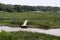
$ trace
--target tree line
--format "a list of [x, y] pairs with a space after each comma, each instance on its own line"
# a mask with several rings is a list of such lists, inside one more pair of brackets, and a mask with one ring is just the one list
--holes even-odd
[[56, 7], [46, 6], [32, 6], [20, 5], [12, 5], [10, 4], [8, 5], [0, 3], [0, 11], [13, 12], [18, 12], [31, 11], [54, 11], [52, 12], [56, 11], [60, 11], [60, 7]]

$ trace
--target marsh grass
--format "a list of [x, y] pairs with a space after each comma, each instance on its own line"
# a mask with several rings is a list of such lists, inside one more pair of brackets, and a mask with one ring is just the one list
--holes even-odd
[[0, 31], [0, 40], [60, 40], [60, 36], [57, 36], [51, 35], [40, 33], [35, 33], [22, 31], [16, 32], [7, 32], [3, 30], [2, 31], [1, 33]]
[[[54, 12], [10, 12], [12, 13], [6, 12], [0, 12], [0, 24], [5, 24], [7, 25], [11, 24], [9, 25], [13, 24], [18, 25], [24, 24], [23, 23], [26, 19], [30, 21], [28, 21], [28, 25], [31, 25], [33, 26], [31, 27], [37, 26], [41, 28], [41, 26], [44, 27], [48, 26], [50, 28], [55, 28], [53, 27], [58, 28], [60, 28], [60, 13]], [[30, 26], [28, 26], [30, 27], [32, 26]], [[1, 20], [1, 18], [2, 18], [2, 19]]]
[[55, 36], [51, 35], [46, 34], [48, 35], [41, 33], [37, 33], [27, 32], [21, 31], [19, 32], [13, 32], [12, 34], [16, 35], [19, 40], [60, 40], [60, 37]]

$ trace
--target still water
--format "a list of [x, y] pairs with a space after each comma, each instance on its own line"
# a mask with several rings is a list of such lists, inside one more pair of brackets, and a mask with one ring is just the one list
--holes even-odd
[[0, 33], [2, 29], [3, 30], [6, 30], [4, 31], [10, 32], [21, 31], [25, 31], [32, 32], [43, 33], [52, 35], [59, 36], [60, 36], [60, 29], [49, 29], [47, 30], [35, 28], [26, 28], [14, 27], [2, 26], [0, 26]]

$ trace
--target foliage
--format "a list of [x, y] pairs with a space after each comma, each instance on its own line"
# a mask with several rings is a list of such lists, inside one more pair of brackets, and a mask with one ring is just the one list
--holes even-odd
[[16, 32], [7, 32], [3, 30], [2, 31], [1, 33], [0, 31], [0, 40], [60, 40], [60, 37], [51, 35], [41, 33], [37, 33], [27, 32], [22, 31]]
[[54, 12], [10, 12], [12, 13], [6, 12], [0, 12], [0, 26], [1, 24], [10, 25], [8, 24], [12, 25], [11, 24], [15, 25], [19, 25], [23, 24], [23, 23], [27, 18], [28, 22], [28, 27], [31, 27], [36, 28], [34, 27], [39, 28], [46, 28], [47, 25], [47, 28], [60, 28], [60, 13]]
[[38, 11], [36, 12], [42, 11], [40, 12], [45, 11], [43, 12], [47, 11], [50, 12], [48, 11], [55, 12], [60, 11], [60, 7], [56, 7], [44, 6], [31, 6], [19, 5], [12, 5], [10, 4], [8, 5], [0, 3], [0, 11], [13, 12], [22, 12], [27, 11], [25, 12], [30, 11]]
[[14, 35], [10, 33], [6, 32], [5, 32], [3, 29], [1, 33], [0, 31], [0, 40], [17, 40], [17, 37]]
[[27, 32], [21, 31], [19, 32], [12, 32], [12, 34], [17, 35], [18, 40], [60, 40], [60, 37], [52, 36], [54, 35], [50, 35], [46, 34], [48, 35], [41, 33], [37, 33]]

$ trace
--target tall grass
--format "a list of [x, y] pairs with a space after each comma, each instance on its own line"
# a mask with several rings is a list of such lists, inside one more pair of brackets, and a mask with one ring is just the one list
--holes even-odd
[[[19, 24], [23, 23], [23, 21], [27, 19], [28, 21], [29, 19], [28, 24], [31, 25], [33, 26], [31, 27], [38, 26], [40, 27], [42, 25], [48, 25], [48, 27], [50, 27], [55, 28], [53, 27], [58, 28], [60, 27], [60, 13], [55, 12], [57, 13], [53, 12], [10, 12], [12, 13], [4, 12], [0, 12], [0, 18], [3, 18], [2, 21], [0, 19], [0, 24], [3, 24], [1, 23], [6, 24], [11, 24], [12, 21], [15, 25], [16, 24], [21, 23]], [[5, 19], [4, 20], [4, 18], [5, 18]], [[9, 19], [9, 20], [8, 21], [8, 19]]]
[[16, 32], [7, 32], [3, 31], [1, 32], [0, 33], [0, 40], [60, 40], [60, 35], [59, 37], [57, 36], [50, 35], [46, 34], [48, 35], [39, 33], [26, 32], [22, 31]]
[[60, 37], [52, 36], [54, 35], [49, 35], [38, 33], [26, 32], [21, 31], [19, 32], [13, 32], [12, 34], [16, 35], [19, 40], [60, 40]]

